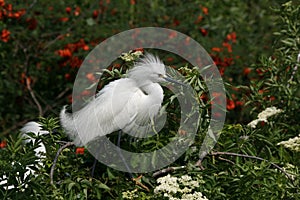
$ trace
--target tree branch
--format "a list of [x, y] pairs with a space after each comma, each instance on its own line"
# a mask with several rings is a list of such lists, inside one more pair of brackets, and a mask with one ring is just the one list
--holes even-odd
[[42, 116], [43, 112], [42, 108], [33, 91], [30, 84], [30, 80], [26, 75], [26, 84], [28, 91], [29, 91], [32, 98], [34, 102], [38, 108], [39, 112], [39, 116]]
[[3, 131], [2, 134], [3, 136], [4, 134], [4, 136], [17, 129], [21, 126], [25, 124], [25, 123], [29, 121], [30, 120], [24, 120], [15, 124], [9, 128]]
[[53, 162], [53, 165], [51, 166], [50, 175], [50, 184], [53, 184], [53, 179], [54, 171], [59, 155], [64, 149], [70, 146], [74, 145], [74, 143], [72, 142], [67, 142], [66, 144], [60, 147], [56, 154], [55, 158]]
[[185, 166], [180, 166], [178, 167], [169, 167], [158, 171], [154, 173], [152, 173], [154, 174], [151, 176], [155, 178], [168, 173], [171, 172], [176, 171], [174, 170], [183, 169], [187, 167]]
[[209, 154], [214, 156], [223, 155], [229, 155], [231, 156], [242, 157], [254, 159], [267, 162], [269, 163], [274, 167], [280, 171], [284, 174], [285, 174], [286, 177], [292, 181], [293, 181], [293, 177], [289, 174], [282, 168], [276, 164], [260, 157], [248, 155], [235, 153], [229, 152], [212, 152]]

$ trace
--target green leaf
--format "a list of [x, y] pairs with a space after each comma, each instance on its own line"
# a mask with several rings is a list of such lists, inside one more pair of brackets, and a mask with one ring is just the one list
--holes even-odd
[[99, 183], [96, 185], [100, 188], [107, 190], [111, 190], [111, 188], [110, 188], [106, 185], [103, 183]]
[[117, 178], [112, 174], [112, 173], [109, 168], [107, 168], [107, 172], [109, 180], [113, 180]]
[[68, 184], [68, 190], [71, 191], [71, 190], [76, 183], [74, 182], [72, 182]]

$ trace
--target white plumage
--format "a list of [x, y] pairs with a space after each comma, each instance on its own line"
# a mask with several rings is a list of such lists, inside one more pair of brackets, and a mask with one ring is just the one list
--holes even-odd
[[166, 76], [165, 66], [159, 58], [151, 54], [147, 54], [141, 59], [135, 63], [133, 68], [128, 73], [128, 77], [119, 79], [112, 82], [99, 91], [95, 98], [84, 107], [82, 109], [71, 114], [66, 112], [65, 106], [60, 113], [60, 121], [67, 134], [73, 139], [76, 145], [85, 145], [100, 136], [104, 136], [118, 130], [121, 130], [136, 137], [146, 137], [151, 128], [150, 121], [159, 113], [163, 99], [163, 90], [158, 83], [168, 81], [176, 82]]
[[[36, 122], [32, 121], [31, 121], [27, 123], [20, 129], [20, 130], [22, 134], [22, 137], [26, 138], [24, 142], [26, 143], [31, 142], [35, 142], [35, 139], [28, 135], [28, 133], [34, 133], [36, 136], [45, 134], [49, 134], [49, 132], [44, 130], [42, 130], [42, 125]], [[39, 162], [39, 166], [43, 167], [44, 166], [42, 160], [45, 156], [46, 151], [45, 144], [41, 143], [38, 148], [34, 149], [37, 160]], [[16, 179], [20, 184], [24, 180], [25, 180], [28, 175], [33, 174], [36, 176], [35, 171], [31, 169], [32, 165], [27, 165], [26, 168], [27, 171], [25, 172], [23, 177], [16, 177]], [[3, 186], [5, 190], [9, 190], [15, 188], [13, 185], [7, 185], [7, 181], [8, 177], [5, 176], [7, 175], [3, 175], [0, 179], [0, 186]], [[13, 160], [12, 165], [18, 165], [21, 164], [16, 161], [14, 161]]]
[[[36, 122], [32, 121], [31, 121], [27, 123], [19, 130], [22, 132], [24, 138], [26, 138], [25, 142], [27, 143], [28, 142], [35, 141], [35, 139], [29, 136], [27, 133], [34, 133], [36, 136], [45, 134], [49, 134], [49, 132], [44, 130], [42, 130], [42, 125]], [[43, 143], [41, 143], [38, 148], [35, 149], [36, 155], [38, 157], [44, 157], [40, 154], [44, 154], [46, 153], [46, 149]]]

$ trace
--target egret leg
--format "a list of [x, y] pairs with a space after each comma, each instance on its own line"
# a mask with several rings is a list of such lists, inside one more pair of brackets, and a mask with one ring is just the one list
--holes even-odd
[[132, 172], [131, 174], [131, 170], [127, 164], [125, 159], [121, 151], [121, 136], [122, 132], [120, 131], [119, 130], [118, 140], [117, 144], [119, 148], [118, 147], [119, 155], [121, 158], [123, 162], [124, 163], [129, 175], [131, 180], [135, 182], [135, 184], [140, 186], [149, 192], [150, 191], [149, 188], [142, 183], [141, 182], [142, 175], [136, 178], [134, 178]]
[[94, 160], [92, 167], [91, 176], [94, 177], [94, 174], [96, 166], [98, 159], [97, 159], [100, 153], [100, 151], [97, 151], [97, 154]]
[[120, 147], [121, 136], [122, 132], [120, 131], [119, 130], [117, 145], [119, 147], [118, 150], [119, 151], [119, 155], [121, 158], [123, 162], [124, 163], [130, 177], [130, 179], [136, 183], [136, 185], [138, 185], [143, 188], [149, 192], [150, 191], [149, 188], [142, 183], [141, 182], [142, 175], [138, 176], [140, 177], [134, 178], [134, 177], [132, 173], [131, 174], [131, 170], [126, 161], [123, 155], [122, 154]]
[[153, 120], [151, 117], [151, 125], [152, 129], [156, 135], [157, 133], [158, 135], [158, 133], [155, 128], [154, 118]]
[[134, 178], [132, 173], [130, 172], [132, 171], [128, 165], [121, 151], [120, 143], [121, 139], [121, 135], [122, 133], [123, 132], [119, 131], [118, 136], [117, 146], [119, 147], [118, 149], [119, 155], [122, 160], [122, 161], [124, 164], [129, 174], [130, 178], [131, 179], [133, 179]]
[[91, 176], [94, 177], [94, 174], [97, 162], [97, 160], [95, 157], [94, 162], [92, 167]]

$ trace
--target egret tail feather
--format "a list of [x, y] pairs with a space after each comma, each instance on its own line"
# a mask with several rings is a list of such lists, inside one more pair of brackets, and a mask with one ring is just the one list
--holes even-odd
[[73, 118], [71, 114], [66, 112], [66, 106], [64, 106], [60, 113], [60, 121], [62, 126], [66, 132], [66, 133], [71, 140], [73, 140], [74, 144], [77, 146], [81, 146], [81, 142], [76, 130], [76, 126], [74, 126]]

